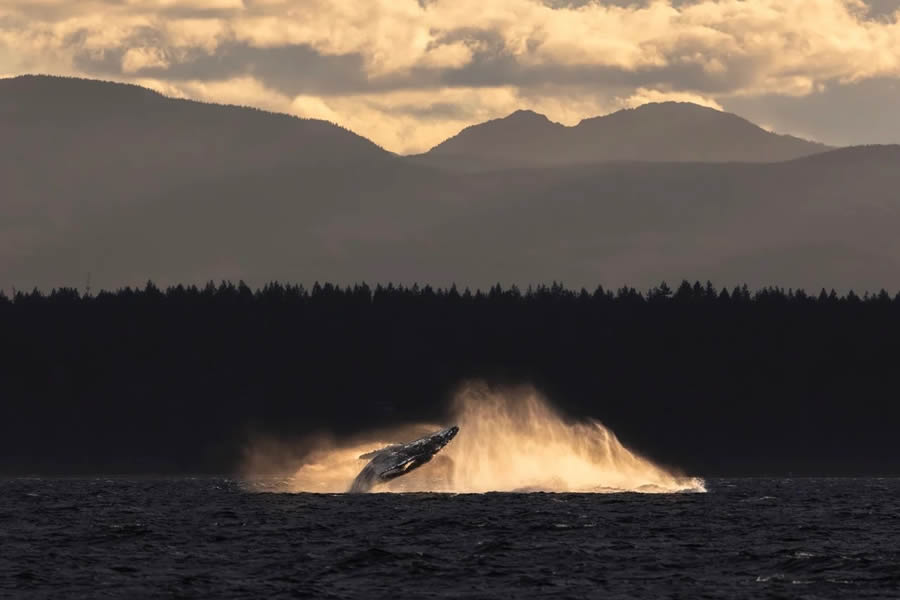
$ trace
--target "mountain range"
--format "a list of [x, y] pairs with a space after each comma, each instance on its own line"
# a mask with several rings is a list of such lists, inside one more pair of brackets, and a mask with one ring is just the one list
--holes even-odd
[[790, 136], [771, 133], [735, 115], [690, 103], [665, 102], [646, 104], [634, 109], [626, 109], [607, 115], [583, 120], [575, 126], [569, 127], [550, 121], [546, 116], [527, 110], [519, 110], [507, 117], [468, 127], [455, 136], [439, 144], [420, 157], [428, 163], [482, 168], [486, 165], [521, 166], [548, 166], [615, 161], [732, 162], [771, 162], [788, 160], [826, 151], [830, 147]]
[[98, 81], [25, 75], [0, 82], [0, 290], [84, 286], [89, 277], [95, 289], [144, 284], [149, 278], [161, 285], [229, 279], [260, 286], [270, 280], [419, 283], [480, 287], [561, 281], [571, 286], [651, 286], [664, 280], [709, 279], [719, 286], [741, 284], [866, 290], [900, 290], [900, 145], [834, 149], [797, 138], [772, 134], [735, 115], [684, 103], [653, 104], [564, 127], [528, 110], [466, 129], [422, 155], [400, 157], [335, 124], [243, 108], [172, 99], [141, 87]]

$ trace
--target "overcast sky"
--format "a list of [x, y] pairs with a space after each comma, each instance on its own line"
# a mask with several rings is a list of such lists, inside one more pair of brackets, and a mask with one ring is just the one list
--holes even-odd
[[249, 105], [337, 122], [398, 153], [424, 151], [466, 126], [528, 107], [565, 124], [653, 100], [688, 100], [736, 112], [768, 128], [835, 144], [900, 142], [900, 0], [700, 0], [696, 1], [480, 0], [0, 0], [0, 76], [43, 72], [139, 83], [177, 97]]

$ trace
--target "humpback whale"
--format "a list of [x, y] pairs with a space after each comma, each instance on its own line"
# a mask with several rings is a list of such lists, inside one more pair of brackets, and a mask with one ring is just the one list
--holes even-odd
[[359, 459], [371, 459], [354, 480], [349, 491], [351, 493], [360, 493], [368, 491], [377, 484], [386, 482], [406, 474], [427, 463], [445, 446], [455, 437], [459, 430], [458, 426], [451, 426], [416, 440], [402, 444], [394, 444], [378, 450], [361, 455]]

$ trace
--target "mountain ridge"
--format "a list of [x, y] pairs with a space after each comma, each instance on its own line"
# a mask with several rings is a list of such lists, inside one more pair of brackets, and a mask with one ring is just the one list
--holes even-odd
[[480, 160], [487, 164], [499, 163], [537, 166], [629, 160], [665, 162], [779, 162], [830, 150], [828, 146], [789, 135], [769, 132], [740, 116], [691, 103], [677, 102], [660, 102], [624, 109], [602, 116], [586, 118], [571, 126], [555, 123], [539, 113], [521, 110], [504, 117], [467, 127], [424, 153], [413, 156], [417, 160], [431, 164], [449, 164], [466, 156], [476, 166]]
[[[156, 93], [89, 82], [60, 85], [60, 80], [43, 79], [41, 94], [12, 94], [6, 79], [0, 85], [0, 242], [0, 290], [82, 286], [89, 274], [96, 290], [144, 284], [149, 278], [161, 285], [228, 279], [259, 285], [269, 281], [350, 283], [363, 280], [487, 287], [496, 283], [537, 284], [554, 280], [577, 286], [651, 286], [662, 280], [708, 279], [722, 285], [891, 289], [900, 281], [900, 203], [900, 146], [847, 147], [778, 163], [614, 161], [531, 166], [512, 161], [502, 169], [490, 171], [491, 160], [467, 159], [480, 164], [467, 173], [392, 155], [356, 134], [322, 122], [240, 108], [167, 99]], [[558, 127], [539, 115], [522, 110], [513, 119], [557, 131]]]
[[[368, 158], [393, 155], [368, 139], [339, 124], [246, 106], [207, 102], [171, 97], [154, 90], [134, 84], [82, 78], [45, 75], [23, 75], [0, 79], [0, 116], [6, 118], [4, 125], [7, 136], [16, 132], [10, 128], [10, 117], [31, 128], [27, 133], [35, 135], [35, 126], [48, 125], [65, 118], [70, 120], [67, 127], [81, 127], [114, 120], [123, 112], [133, 124], [140, 125], [140, 119], [149, 119], [158, 116], [170, 121], [180, 117], [183, 125], [213, 127], [227, 124], [233, 130], [239, 117], [254, 120], [253, 126], [266, 128], [264, 132], [268, 134], [282, 132], [287, 128], [290, 133], [308, 135], [321, 142], [330, 135], [335, 139], [341, 138], [343, 143], [357, 145], [353, 150], [362, 156], [368, 153]], [[322, 151], [331, 149], [318, 147], [316, 153], [320, 158]], [[226, 133], [229, 129], [221, 129], [220, 133]], [[272, 139], [264, 140], [271, 144]]]

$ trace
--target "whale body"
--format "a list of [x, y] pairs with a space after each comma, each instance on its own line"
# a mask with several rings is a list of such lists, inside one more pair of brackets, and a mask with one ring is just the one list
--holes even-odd
[[354, 480], [349, 491], [353, 493], [361, 493], [369, 491], [375, 485], [386, 482], [409, 473], [428, 462], [455, 437], [459, 430], [458, 426], [452, 426], [416, 440], [402, 444], [395, 444], [360, 456], [361, 459], [371, 459]]

